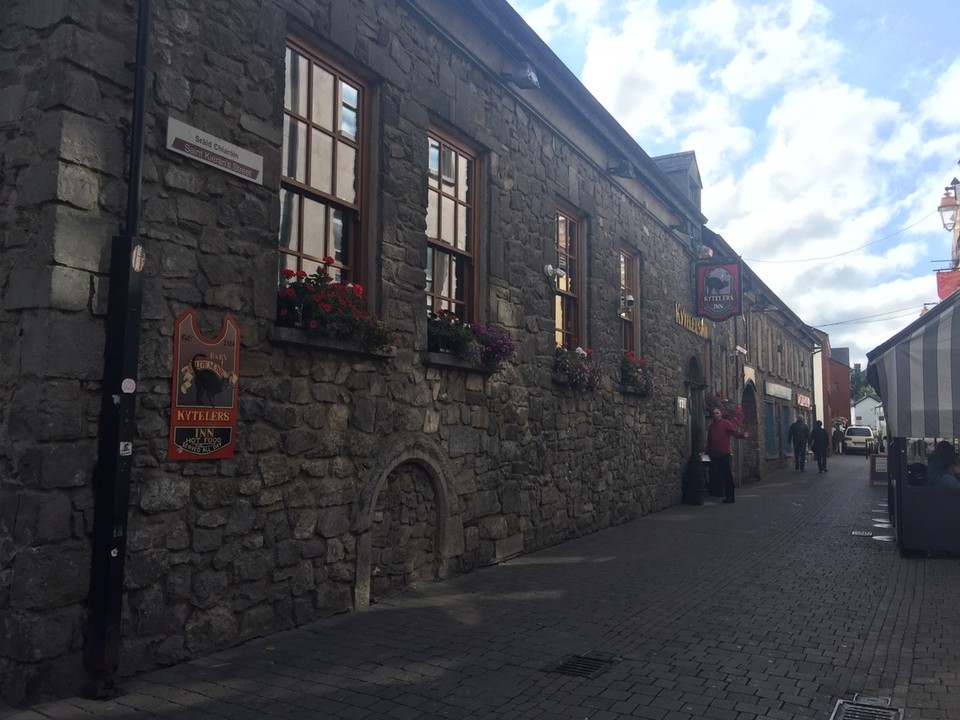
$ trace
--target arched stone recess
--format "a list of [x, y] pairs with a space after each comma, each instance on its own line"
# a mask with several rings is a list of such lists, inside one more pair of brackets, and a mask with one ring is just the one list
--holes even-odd
[[[356, 610], [369, 605], [371, 596], [371, 575], [374, 557], [374, 530], [382, 521], [383, 507], [378, 511], [378, 502], [384, 493], [391, 493], [407, 500], [417, 499], [430, 507], [432, 518], [432, 534], [429, 551], [432, 558], [432, 578], [440, 580], [447, 578], [450, 559], [463, 553], [464, 546], [463, 525], [459, 513], [459, 504], [455, 493], [451, 491], [451, 480], [454, 474], [440, 445], [427, 438], [411, 437], [397, 443], [386, 451], [371, 470], [361, 492], [360, 507], [354, 531], [356, 538], [356, 570], [353, 602]], [[428, 486], [426, 490], [416, 487], [418, 479], [424, 479]], [[400, 483], [406, 487], [389, 489], [390, 482]], [[404, 525], [406, 530], [417, 525], [413, 523]]]
[[687, 363], [685, 379], [685, 385], [687, 394], [688, 412], [688, 438], [689, 452], [695, 453], [700, 452], [706, 436], [704, 391], [705, 385], [701, 363], [697, 356], [690, 356]]
[[761, 473], [759, 418], [759, 411], [756, 386], [753, 380], [749, 380], [744, 384], [740, 402], [744, 411], [744, 425], [742, 429], [747, 431], [751, 439], [745, 443], [742, 471], [742, 479], [746, 481], [755, 481], [760, 479]]

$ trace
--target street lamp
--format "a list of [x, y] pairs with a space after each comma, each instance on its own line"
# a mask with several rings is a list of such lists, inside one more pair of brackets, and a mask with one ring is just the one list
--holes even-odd
[[960, 208], [960, 204], [957, 197], [957, 186], [960, 185], [960, 180], [954, 178], [949, 186], [945, 187], [945, 191], [938, 208], [942, 220], [943, 226], [947, 231], [953, 231], [957, 223], [958, 208]]

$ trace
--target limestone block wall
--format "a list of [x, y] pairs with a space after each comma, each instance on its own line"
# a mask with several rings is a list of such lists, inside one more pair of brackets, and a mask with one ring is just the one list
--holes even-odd
[[[175, 662], [332, 613], [355, 609], [410, 580], [450, 577], [678, 503], [680, 470], [688, 449], [685, 428], [674, 424], [674, 397], [686, 394], [685, 368], [705, 350], [703, 341], [674, 322], [675, 305], [691, 299], [691, 250], [545, 118], [529, 111], [506, 87], [401, 1], [243, 0], [212, 4], [155, 0], [141, 232], [148, 250], [138, 386], [137, 434], [127, 540], [122, 674]], [[41, 4], [16, 1], [0, 47], [2, 149], [0, 371], [0, 696], [11, 702], [80, 690], [85, 623], [109, 247], [123, 222], [136, 18], [129, 4], [98, 0]], [[392, 359], [340, 352], [274, 332], [284, 50], [290, 32], [375, 80], [372, 234], [375, 308], [398, 330], [397, 354]], [[427, 131], [437, 121], [484, 148], [484, 317], [511, 332], [521, 349], [503, 372], [491, 375], [425, 362], [424, 286]], [[235, 458], [178, 463], [167, 460], [174, 319], [186, 308], [197, 309], [203, 331], [213, 336], [228, 312], [241, 326], [240, 424]], [[593, 393], [576, 393], [552, 384], [553, 294], [541, 268], [553, 259], [554, 220], [558, 201], [582, 212], [588, 232], [587, 341], [608, 368], [603, 384]], [[620, 244], [640, 251], [642, 351], [657, 371], [657, 394], [643, 399], [618, 391]], [[164, 149], [167, 118], [180, 119], [264, 157], [264, 184], [254, 185]], [[387, 583], [377, 580], [385, 564], [385, 540], [414, 539], [420, 550], [395, 558]], [[385, 530], [386, 517], [406, 517], [397, 528]]]

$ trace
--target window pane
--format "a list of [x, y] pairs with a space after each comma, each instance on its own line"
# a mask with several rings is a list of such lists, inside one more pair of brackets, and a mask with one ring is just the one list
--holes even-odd
[[562, 296], [558, 294], [555, 294], [554, 299], [555, 306], [554, 311], [557, 324], [556, 341], [558, 345], [564, 345], [564, 341], [562, 329], [563, 327], [563, 305]]
[[287, 47], [286, 61], [285, 108], [300, 115], [305, 115], [307, 110], [307, 88], [309, 67], [307, 59], [303, 57], [291, 49]]
[[337, 144], [337, 166], [336, 195], [347, 202], [353, 203], [356, 199], [355, 173], [356, 169], [356, 149], [342, 142]]
[[296, 271], [298, 268], [298, 260], [297, 256], [282, 252], [280, 254], [278, 272], [278, 287], [282, 282], [283, 274], [284, 270], [291, 270]]
[[336, 81], [334, 76], [320, 66], [314, 66], [312, 115], [311, 119], [314, 123], [332, 132], [335, 130], [333, 123], [334, 117]]
[[344, 212], [337, 210], [333, 212], [332, 227], [332, 233], [331, 254], [337, 264], [342, 265], [346, 263], [345, 251], [347, 246], [346, 227]]
[[456, 197], [460, 200], [467, 203], [472, 203], [472, 198], [470, 196], [472, 189], [469, 184], [469, 180], [473, 169], [473, 162], [461, 156], [457, 174], [457, 180]]
[[428, 191], [427, 224], [426, 234], [429, 239], [434, 240], [439, 238], [439, 219], [438, 210], [439, 196], [436, 192]]
[[429, 183], [430, 187], [435, 188], [439, 186], [440, 158], [440, 147], [438, 141], [431, 138], [429, 140]]
[[342, 100], [344, 105], [354, 109], [358, 109], [359, 92], [357, 88], [345, 82], [342, 85]]
[[438, 252], [437, 256], [435, 284], [436, 292], [445, 297], [450, 296], [450, 288], [448, 268], [448, 255]]
[[[432, 293], [433, 287], [434, 251], [432, 247], [428, 246], [427, 251], [426, 274], [426, 283], [425, 290]], [[428, 297], [428, 303], [430, 302]]]
[[453, 190], [455, 175], [455, 155], [453, 149], [445, 145], [442, 149], [442, 175], [444, 187], [444, 191], [453, 194]]
[[324, 205], [308, 199], [304, 199], [304, 208], [303, 253], [317, 259], [321, 259], [325, 254], [326, 218], [326, 209]]
[[469, 250], [468, 243], [468, 230], [470, 219], [470, 211], [466, 206], [458, 205], [457, 210], [456, 245], [457, 249]]
[[297, 251], [299, 241], [299, 196], [286, 190], [281, 190], [280, 195], [281, 210], [280, 219], [279, 244], [281, 248], [286, 248]]
[[284, 121], [283, 158], [283, 165], [282, 174], [301, 182], [305, 182], [306, 176], [306, 125], [293, 119], [289, 116], [285, 116]]
[[441, 204], [441, 233], [440, 237], [443, 241], [453, 245], [455, 242], [454, 230], [455, 210], [455, 204], [452, 198], [443, 197]]
[[[466, 273], [466, 264], [463, 260], [459, 260], [452, 256], [451, 258], [453, 265], [453, 284], [454, 284], [452, 296], [463, 304], [466, 300], [466, 292], [467, 288]], [[465, 320], [466, 315], [462, 315]]]
[[341, 115], [341, 124], [340, 131], [343, 136], [352, 140], [355, 140], [357, 136], [357, 112], [348, 108], [342, 108]]
[[317, 130], [312, 130], [310, 178], [310, 185], [325, 193], [332, 194], [332, 171], [333, 141], [332, 137]]
[[358, 89], [344, 82], [341, 85], [341, 125], [340, 130], [343, 135], [351, 139], [356, 139], [358, 134], [358, 125], [357, 121], [359, 108], [359, 94]]

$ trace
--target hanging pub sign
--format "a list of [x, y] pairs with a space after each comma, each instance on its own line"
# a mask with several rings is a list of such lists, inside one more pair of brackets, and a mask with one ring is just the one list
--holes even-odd
[[720, 321], [742, 314], [742, 265], [740, 260], [711, 259], [696, 261], [696, 307], [698, 316], [715, 321]]
[[960, 287], [960, 270], [951, 270], [949, 271], [937, 271], [936, 275], [938, 296], [940, 300], [944, 300], [948, 297]]
[[174, 329], [173, 364], [174, 372], [172, 380], [170, 427], [168, 446], [168, 460], [207, 460], [232, 457], [234, 453], [238, 412], [239, 326], [230, 314], [226, 315], [219, 335], [213, 340], [204, 337], [198, 332], [196, 310], [188, 309], [177, 318]]

